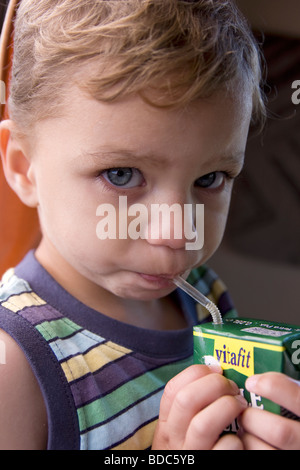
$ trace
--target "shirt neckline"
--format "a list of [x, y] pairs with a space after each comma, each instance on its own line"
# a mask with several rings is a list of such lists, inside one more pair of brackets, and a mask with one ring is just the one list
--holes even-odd
[[192, 326], [196, 323], [195, 319], [195, 301], [182, 291], [178, 289], [174, 292], [180, 304], [188, 323], [190, 326], [184, 329], [163, 331], [153, 330], [142, 328], [119, 321], [105, 315], [87, 306], [75, 298], [60, 285], [46, 270], [38, 261], [35, 256], [34, 252], [32, 249], [15, 269], [15, 272], [17, 276], [27, 281], [34, 292], [46, 302], [65, 316], [82, 327], [106, 339], [130, 349], [152, 357], [159, 357], [163, 358], [170, 357], [183, 358], [192, 354]]

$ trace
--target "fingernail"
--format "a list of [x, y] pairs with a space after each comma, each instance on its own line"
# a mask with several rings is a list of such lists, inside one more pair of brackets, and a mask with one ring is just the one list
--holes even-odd
[[235, 399], [244, 407], [247, 407], [248, 406], [248, 402], [246, 400], [242, 395], [238, 394], [239, 395], [235, 395]]
[[235, 394], [240, 394], [239, 388], [235, 382], [229, 379], [228, 378], [230, 385], [231, 383], [231, 386], [234, 391], [235, 392], [237, 393]]
[[212, 364], [208, 365], [208, 366], [212, 371], [212, 372], [221, 374], [223, 373], [223, 369], [222, 368], [219, 364], [216, 363]]
[[259, 379], [259, 375], [253, 375], [247, 379], [245, 383], [246, 389], [250, 392], [255, 391], [256, 386]]

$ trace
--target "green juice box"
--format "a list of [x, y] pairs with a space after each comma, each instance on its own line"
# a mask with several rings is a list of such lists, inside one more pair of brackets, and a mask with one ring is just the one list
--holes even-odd
[[[267, 399], [248, 392], [245, 388], [245, 380], [252, 375], [272, 371], [280, 372], [300, 381], [300, 326], [297, 326], [275, 322], [253, 319], [233, 319], [224, 319], [222, 324], [208, 323], [195, 326], [193, 330], [194, 346], [194, 363], [207, 365], [217, 363], [222, 367], [224, 376], [234, 381], [240, 389], [241, 393], [246, 399], [250, 406], [261, 408], [290, 418], [300, 420], [300, 418]], [[233, 423], [226, 431], [237, 432], [237, 424]]]

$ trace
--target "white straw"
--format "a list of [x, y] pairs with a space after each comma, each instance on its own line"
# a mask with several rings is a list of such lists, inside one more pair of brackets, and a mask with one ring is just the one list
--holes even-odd
[[221, 324], [223, 323], [221, 314], [219, 310], [216, 305], [212, 302], [200, 292], [191, 285], [180, 276], [176, 276], [173, 281], [176, 286], [180, 288], [192, 297], [197, 301], [209, 311], [212, 317], [214, 324]]

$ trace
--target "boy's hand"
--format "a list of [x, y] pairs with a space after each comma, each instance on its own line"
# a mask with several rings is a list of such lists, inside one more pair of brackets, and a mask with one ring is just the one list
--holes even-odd
[[243, 449], [242, 443], [238, 437], [233, 435], [226, 435], [219, 439], [219, 437], [223, 430], [234, 421], [247, 406], [247, 402], [240, 396], [238, 387], [234, 383], [222, 376], [221, 368], [216, 371], [214, 368], [201, 365], [195, 365], [186, 369], [171, 380], [167, 385], [161, 401], [159, 419], [153, 442], [152, 449], [157, 450], [203, 450], [218, 449], [238, 450]]
[[[239, 434], [246, 450], [272, 449], [293, 450], [300, 450], [300, 422], [282, 417], [266, 411], [249, 407], [238, 420], [242, 430]], [[289, 410], [297, 416], [300, 416], [300, 383], [299, 383], [280, 373], [269, 372], [264, 374], [252, 376], [246, 382], [246, 388], [257, 395], [267, 398]]]

